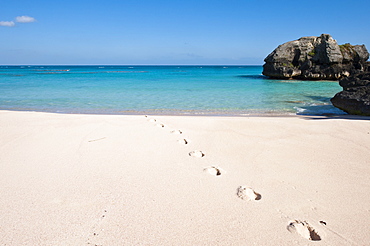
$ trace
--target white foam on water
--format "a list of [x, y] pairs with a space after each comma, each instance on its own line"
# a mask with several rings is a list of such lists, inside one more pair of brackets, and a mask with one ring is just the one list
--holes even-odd
[[327, 104], [323, 105], [324, 104], [317, 104], [313, 103], [309, 105], [311, 106], [303, 107], [294, 107], [295, 110], [297, 115], [346, 115], [347, 113], [337, 108], [332, 105]]

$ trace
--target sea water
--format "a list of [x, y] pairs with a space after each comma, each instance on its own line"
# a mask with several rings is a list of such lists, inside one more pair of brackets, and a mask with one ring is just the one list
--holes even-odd
[[7, 110], [20, 110], [67, 113], [122, 114], [164, 114], [187, 115], [281, 115], [308, 114], [312, 115], [339, 114], [345, 114], [340, 110], [331, 105], [330, 100], [336, 93], [343, 90], [336, 81], [312, 81], [280, 80], [270, 79], [262, 75], [262, 66], [101, 66], [0, 66], [0, 109]]

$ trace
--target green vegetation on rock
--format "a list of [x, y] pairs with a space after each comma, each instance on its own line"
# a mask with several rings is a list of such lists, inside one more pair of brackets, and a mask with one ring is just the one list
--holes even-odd
[[340, 50], [342, 53], [346, 51], [350, 51], [349, 52], [353, 51], [354, 46], [348, 43], [340, 45], [339, 46]]
[[317, 53], [315, 53], [315, 49], [314, 49], [307, 54], [312, 57]]
[[291, 63], [283, 63], [281, 64], [285, 67], [289, 67], [294, 68], [294, 65]]

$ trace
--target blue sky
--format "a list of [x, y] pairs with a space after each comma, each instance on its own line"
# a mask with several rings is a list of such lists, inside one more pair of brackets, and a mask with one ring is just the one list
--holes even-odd
[[128, 65], [147, 64], [151, 65], [174, 64], [260, 65], [268, 54], [280, 44], [306, 36], [318, 36], [323, 33], [330, 33], [339, 43], [364, 44], [370, 49], [369, 15], [370, 7], [370, 0], [319, 0], [306, 1], [290, 0], [171, 0], [65, 0], [61, 1], [51, 0], [0, 0], [0, 64], [6, 65], [17, 64], [123, 64]]

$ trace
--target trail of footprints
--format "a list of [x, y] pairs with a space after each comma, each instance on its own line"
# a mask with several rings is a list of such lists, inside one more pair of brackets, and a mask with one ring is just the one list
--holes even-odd
[[[307, 221], [296, 220], [292, 220], [288, 222], [287, 229], [289, 232], [298, 234], [304, 238], [311, 241], [320, 241], [321, 239], [320, 235], [317, 232]], [[252, 188], [247, 186], [238, 186], [236, 194], [240, 199], [250, 201], [258, 201], [262, 199], [262, 195], [257, 192]], [[211, 166], [203, 169], [203, 171], [213, 176], [218, 177], [225, 173], [225, 171], [219, 167], [215, 166]], [[188, 153], [189, 156], [195, 158], [201, 158], [205, 157], [205, 153], [199, 150], [195, 150]], [[145, 116], [150, 123], [156, 123], [156, 126], [160, 128], [164, 128], [167, 127], [163, 124], [158, 122], [156, 119], [150, 118], [146, 115]], [[190, 142], [187, 138], [180, 138], [177, 142], [183, 145], [188, 145]], [[171, 130], [170, 133], [173, 134], [181, 135], [184, 133], [180, 130]], [[322, 225], [326, 225], [326, 222], [322, 221], [318, 221]]]

